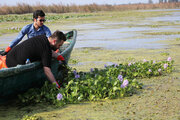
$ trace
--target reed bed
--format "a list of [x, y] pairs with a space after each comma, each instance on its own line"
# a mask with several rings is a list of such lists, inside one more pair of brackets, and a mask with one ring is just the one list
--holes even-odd
[[77, 5], [73, 4], [69, 5], [56, 4], [48, 5], [42, 5], [38, 3], [37, 5], [32, 5], [34, 6], [24, 3], [18, 3], [17, 5], [13, 6], [1, 5], [0, 8], [0, 15], [13, 14], [20, 14], [31, 13], [36, 10], [38, 9], [42, 9], [44, 12], [49, 13], [62, 13], [79, 12], [90, 12], [107, 11], [118, 11], [133, 10], [150, 9], [165, 9], [180, 8], [180, 2], [174, 2], [172, 3], [167, 3], [149, 4], [132, 4], [114, 5], [110, 5], [106, 4], [102, 5], [95, 4], [81, 5]]

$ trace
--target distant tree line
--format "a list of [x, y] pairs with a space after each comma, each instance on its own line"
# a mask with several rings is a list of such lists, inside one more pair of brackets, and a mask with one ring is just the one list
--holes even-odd
[[172, 2], [180, 2], [180, 0], [159, 0], [159, 3], [163, 3]]

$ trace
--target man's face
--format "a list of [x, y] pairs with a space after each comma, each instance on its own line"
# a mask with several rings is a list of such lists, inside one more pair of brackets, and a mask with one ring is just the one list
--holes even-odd
[[53, 45], [51, 46], [54, 51], [55, 51], [61, 47], [59, 46], [62, 46], [64, 42], [62, 39], [59, 43], [56, 43], [56, 40], [55, 40]]
[[44, 17], [38, 16], [38, 18], [34, 20], [36, 23], [36, 25], [40, 27], [43, 26], [43, 25], [45, 21], [45, 15]]

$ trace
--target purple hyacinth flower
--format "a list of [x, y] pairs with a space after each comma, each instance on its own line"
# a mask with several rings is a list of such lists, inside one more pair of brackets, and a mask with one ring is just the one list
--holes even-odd
[[61, 100], [63, 97], [64, 96], [60, 93], [58, 93], [57, 96], [57, 100]]
[[118, 79], [122, 82], [123, 80], [123, 76], [122, 75], [118, 75]]
[[92, 68], [91, 67], [90, 72], [93, 72], [95, 70]]
[[131, 63], [129, 63], [128, 66], [131, 66]]
[[143, 62], [147, 62], [146, 58], [145, 60], [144, 58]]
[[105, 69], [107, 66], [105, 63], [104, 65]]
[[74, 75], [78, 74], [77, 73], [76, 70], [73, 71]]
[[153, 61], [153, 64], [157, 63], [155, 62], [157, 61]]
[[125, 88], [128, 84], [129, 83], [127, 79], [126, 80], [125, 79], [121, 85], [121, 88]]
[[147, 71], [152, 72], [152, 70], [150, 69]]
[[168, 64], [164, 64], [164, 68], [165, 70], [168, 66]]
[[168, 61], [170, 62], [172, 59], [171, 57], [168, 57], [167, 60]]
[[118, 65], [116, 64], [112, 64], [115, 66], [113, 67], [118, 67]]
[[161, 69], [158, 69], [158, 72], [161, 72]]
[[80, 78], [80, 75], [76, 74], [75, 77], [76, 79]]

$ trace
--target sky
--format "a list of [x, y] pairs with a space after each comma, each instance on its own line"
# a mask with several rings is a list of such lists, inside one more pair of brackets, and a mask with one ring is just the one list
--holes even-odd
[[[117, 4], [115, 5], [122, 4], [127, 4], [132, 3], [130, 4], [137, 3], [148, 3], [149, 0], [0, 0], [0, 5], [6, 5], [10, 6], [17, 5], [17, 3], [25, 3], [31, 5], [36, 5], [38, 3], [44, 5], [59, 4], [68, 5], [66, 4], [70, 5], [72, 4], [81, 5], [90, 4], [94, 3], [99, 4], [110, 4], [112, 5]], [[154, 4], [155, 3], [158, 3], [159, 0], [152, 0]]]

